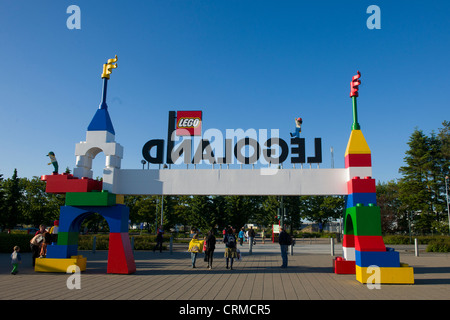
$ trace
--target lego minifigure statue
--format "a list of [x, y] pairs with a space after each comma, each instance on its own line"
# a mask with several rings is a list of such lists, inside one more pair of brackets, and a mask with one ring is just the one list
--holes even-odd
[[302, 118], [298, 117], [299, 118], [295, 118], [295, 122], [296, 128], [295, 126], [295, 131], [294, 133], [290, 133], [291, 137], [295, 137], [299, 138], [301, 130], [302, 120]]
[[53, 164], [54, 168], [53, 174], [54, 172], [54, 174], [58, 174], [58, 163], [55, 156], [54, 152], [50, 151], [47, 156], [49, 156], [51, 161], [48, 165]]

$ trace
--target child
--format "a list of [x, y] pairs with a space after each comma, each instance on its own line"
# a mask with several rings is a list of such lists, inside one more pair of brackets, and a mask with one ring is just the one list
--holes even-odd
[[295, 129], [295, 133], [290, 133], [291, 137], [295, 137], [299, 138], [300, 132], [301, 132], [302, 118], [298, 117], [300, 118], [295, 118], [295, 123], [296, 127]]
[[19, 254], [20, 248], [17, 246], [15, 246], [13, 250], [14, 250], [12, 254], [11, 255], [11, 263], [13, 266], [12, 272], [10, 273], [14, 275], [18, 273], [18, 266], [20, 262], [21, 264], [21, 257], [20, 252]]

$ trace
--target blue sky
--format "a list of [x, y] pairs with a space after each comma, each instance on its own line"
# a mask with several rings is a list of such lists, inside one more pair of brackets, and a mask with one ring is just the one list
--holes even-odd
[[[334, 148], [334, 167], [344, 167], [344, 154], [352, 124], [352, 107], [349, 95], [351, 78], [359, 69], [362, 75], [358, 101], [359, 123], [372, 152], [373, 177], [379, 181], [398, 179], [409, 137], [416, 127], [428, 134], [441, 127], [442, 122], [449, 119], [450, 26], [448, 22], [450, 1], [371, 1], [353, 0], [343, 1], [207, 0], [62, 1], [1, 0], [0, 5], [0, 108], [1, 114], [0, 139], [0, 173], [7, 179], [16, 167], [21, 178], [52, 173], [45, 154], [54, 150], [61, 169], [75, 167], [75, 144], [85, 140], [86, 129], [100, 103], [102, 83], [101, 76], [103, 62], [117, 54], [119, 59], [108, 86], [108, 107], [116, 133], [116, 140], [125, 148], [122, 169], [141, 168], [141, 149], [147, 140], [166, 137], [168, 110], [203, 110], [203, 129], [279, 129], [281, 137], [288, 141], [295, 115], [302, 117], [307, 156], [312, 156], [314, 137], [322, 137], [323, 162], [320, 168], [331, 168], [330, 146]], [[81, 30], [68, 30], [66, 8], [74, 3], [81, 9]], [[368, 5], [377, 4], [381, 10], [381, 29], [369, 30], [366, 25]], [[105, 157], [97, 156], [94, 165], [94, 176], [100, 176]]]

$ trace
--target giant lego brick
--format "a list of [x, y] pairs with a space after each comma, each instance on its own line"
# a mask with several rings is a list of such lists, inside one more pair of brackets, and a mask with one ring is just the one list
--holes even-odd
[[355, 242], [354, 235], [352, 234], [344, 234], [343, 237], [343, 247], [355, 247]]
[[345, 168], [354, 167], [371, 167], [372, 165], [371, 158], [371, 154], [349, 154], [345, 156]]
[[376, 185], [375, 180], [370, 177], [364, 177], [364, 180], [359, 177], [354, 177], [349, 181], [347, 183], [347, 188], [348, 194], [359, 193], [376, 193]]
[[89, 192], [95, 190], [102, 191], [102, 181], [99, 181], [88, 178], [83, 178], [79, 179], [70, 174], [63, 174], [59, 174], [47, 175], [41, 176], [41, 180], [46, 181], [46, 192], [48, 193], [63, 194], [69, 192]]
[[136, 272], [136, 267], [133, 254], [131, 247], [128, 231], [121, 233], [110, 233], [109, 240], [108, 262], [107, 269], [107, 273], [118, 274], [130, 274]]
[[65, 201], [66, 206], [112, 206], [116, 204], [116, 195], [108, 192], [109, 191], [104, 190], [100, 192], [96, 191], [88, 192], [68, 192], [66, 195], [66, 203]]
[[356, 269], [355, 268], [355, 261], [349, 261], [344, 259], [340, 257], [336, 257], [333, 261], [334, 272], [337, 274], [355, 274]]
[[356, 206], [359, 203], [364, 204], [362, 205], [368, 206], [370, 203], [375, 205], [377, 204], [376, 193], [350, 193], [346, 198], [345, 206], [348, 208]]
[[75, 244], [71, 245], [51, 245], [47, 246], [47, 251], [46, 258], [57, 258], [61, 259], [68, 258], [72, 256], [76, 256], [78, 253], [78, 244]]
[[35, 272], [55, 272], [66, 273], [70, 266], [75, 265], [79, 267], [81, 272], [86, 270], [87, 258], [80, 256], [72, 256], [72, 257], [65, 259], [41, 258], [36, 258], [35, 263]]
[[64, 232], [74, 232], [78, 234], [83, 220], [95, 211], [90, 212], [81, 207], [67, 206], [61, 206], [60, 209], [59, 227], [58, 244], [59, 242], [60, 234]]
[[362, 283], [368, 283], [391, 284], [414, 284], [414, 273], [413, 268], [403, 264], [399, 267], [381, 267], [377, 268], [371, 267], [364, 267], [356, 266], [356, 280]]
[[361, 131], [362, 130], [352, 130], [347, 146], [345, 154], [346, 157], [349, 154], [370, 154], [371, 152], [369, 147]]
[[364, 267], [376, 266], [381, 267], [400, 267], [399, 253], [395, 251], [360, 251], [356, 250], [356, 257], [355, 261], [357, 266]]
[[[72, 244], [72, 242], [64, 243], [60, 242], [59, 238], [61, 233], [68, 232], [73, 232], [78, 233], [80, 229], [81, 224], [85, 218], [94, 213], [97, 213], [101, 215], [106, 219], [111, 232], [127, 232], [128, 230], [129, 209], [126, 205], [117, 204], [110, 206], [65, 206], [61, 207], [60, 211], [58, 244]], [[63, 235], [64, 240], [65, 235]]]
[[[355, 207], [347, 208], [345, 214], [345, 219], [346, 223], [345, 228], [345, 234], [352, 234], [356, 236], [381, 236], [381, 226], [380, 207], [371, 205], [365, 206], [359, 204]], [[351, 225], [348, 220], [348, 219], [351, 219]], [[353, 230], [346, 230], [351, 227]]]
[[57, 245], [78, 245], [79, 233], [80, 232], [76, 232], [72, 231], [73, 232], [59, 232], [58, 234], [58, 238]]
[[387, 250], [386, 249], [382, 236], [374, 236], [360, 235], [354, 237], [355, 249], [359, 251], [379, 251], [383, 252]]

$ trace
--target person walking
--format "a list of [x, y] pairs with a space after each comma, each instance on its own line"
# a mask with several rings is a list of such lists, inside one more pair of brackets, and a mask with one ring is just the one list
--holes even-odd
[[231, 271], [233, 268], [233, 264], [234, 258], [237, 258], [236, 242], [236, 238], [234, 234], [233, 233], [233, 229], [230, 227], [228, 231], [223, 240], [223, 244], [224, 242], [226, 247], [225, 249], [225, 253], [224, 255], [226, 259], [226, 269], [230, 267]]
[[242, 227], [238, 235], [240, 246], [242, 246], [244, 241], [244, 235], [245, 237], [244, 231], [244, 227]]
[[21, 256], [19, 252], [20, 250], [21, 249], [17, 246], [16, 245], [13, 249], [13, 253], [11, 255], [11, 263], [13, 267], [11, 274], [14, 275], [18, 273], [18, 266], [21, 262]]
[[291, 243], [291, 238], [289, 234], [285, 231], [283, 227], [280, 227], [279, 241], [281, 252], [282, 259], [282, 263], [281, 268], [287, 268], [288, 262], [288, 254], [287, 256], [288, 247]]
[[162, 251], [163, 236], [164, 232], [163, 227], [162, 225], [157, 229], [156, 244], [153, 249], [153, 253], [159, 246], [160, 254]]
[[252, 252], [252, 248], [255, 243], [254, 241], [255, 237], [255, 233], [252, 226], [251, 226], [249, 230], [248, 231], [248, 235], [249, 249], [249, 253], [251, 256]]
[[202, 250], [203, 246], [203, 240], [198, 240], [198, 234], [194, 234], [189, 244], [189, 248], [188, 250], [191, 254], [191, 260], [192, 264], [191, 266], [192, 268], [196, 268], [195, 266], [197, 255]]
[[206, 249], [205, 254], [208, 265], [207, 266], [208, 269], [212, 269], [213, 258], [214, 250], [215, 250], [216, 238], [214, 235], [214, 230], [210, 230], [208, 233], [208, 235], [205, 242], [206, 244]]

